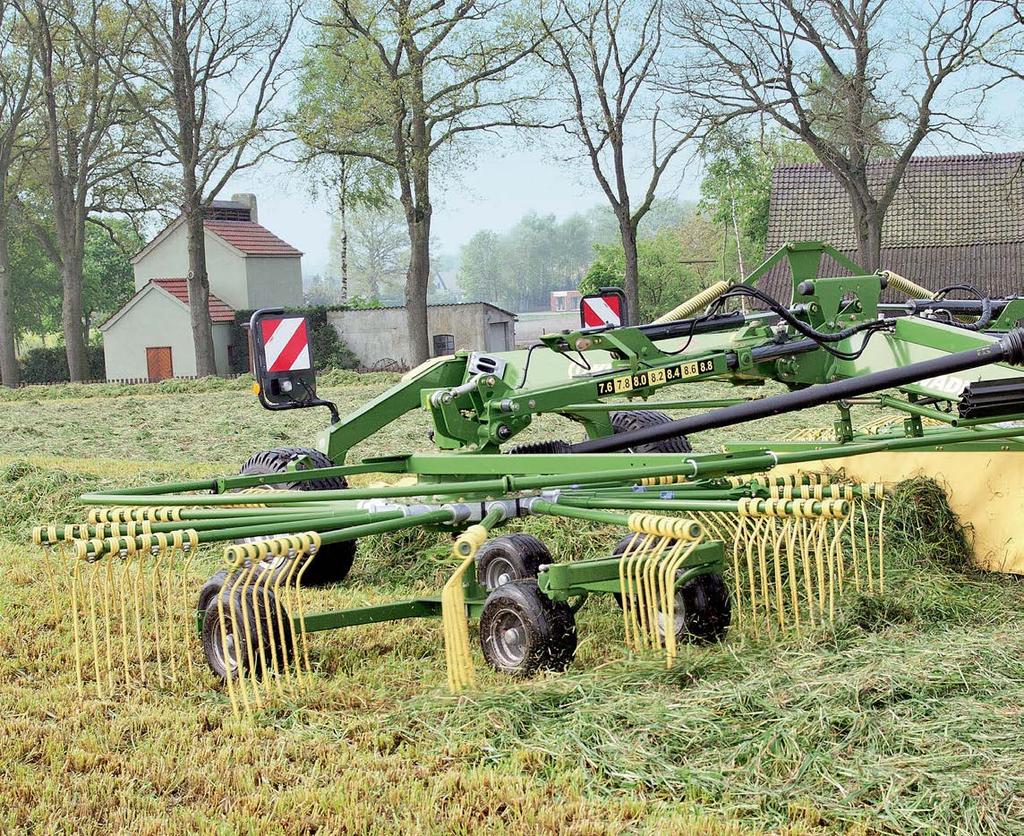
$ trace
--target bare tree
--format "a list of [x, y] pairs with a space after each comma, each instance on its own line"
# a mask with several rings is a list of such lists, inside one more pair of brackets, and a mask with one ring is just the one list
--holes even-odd
[[34, 63], [30, 46], [19, 33], [20, 15], [9, 0], [0, 0], [0, 379], [5, 386], [14, 387], [20, 382], [15, 347], [16, 337], [13, 316], [13, 300], [11, 266], [9, 243], [9, 222], [11, 207], [8, 190], [16, 191], [16, 183], [28, 149], [25, 133], [26, 122], [32, 113], [34, 104], [31, 97], [34, 69]]
[[[637, 229], [652, 205], [667, 168], [704, 125], [701, 118], [665, 110], [658, 83], [662, 65], [666, 59], [663, 40], [663, 10], [661, 0], [587, 0], [582, 6], [571, 0], [559, 0], [555, 6], [541, 14], [551, 45], [541, 55], [559, 73], [571, 111], [562, 126], [584, 151], [596, 179], [614, 211], [625, 256], [624, 282], [631, 322], [635, 322], [639, 312]], [[642, 165], [642, 178], [631, 176], [631, 166]], [[630, 194], [639, 179], [639, 198]]]
[[83, 380], [87, 374], [86, 337], [83, 318], [82, 279], [86, 225], [93, 213], [126, 209], [126, 197], [140, 185], [139, 172], [147, 153], [146, 140], [124, 94], [130, 44], [134, 36], [118, 6], [108, 0], [15, 0], [32, 39], [37, 67], [33, 92], [40, 100], [40, 119], [44, 150], [42, 165], [49, 191], [48, 215], [52, 220], [53, 235], [44, 223], [33, 224], [42, 245], [60, 272], [63, 287], [62, 326], [71, 381]]
[[[179, 172], [178, 196], [187, 233], [189, 305], [198, 376], [216, 375], [212, 327], [208, 306], [210, 291], [206, 262], [204, 212], [235, 175], [259, 163], [289, 139], [285, 119], [275, 108], [293, 73], [286, 52], [299, 12], [298, 0], [275, 4], [237, 0], [125, 0], [142, 33], [137, 48], [143, 59], [132, 90], [142, 115], [154, 133], [159, 151]], [[163, 106], [146, 105], [143, 97], [155, 91]]]
[[[910, 161], [926, 139], [939, 137], [970, 141], [983, 126], [982, 109], [993, 80], [981, 70], [983, 53], [1006, 36], [1013, 24], [996, 4], [985, 0], [855, 0], [677, 0], [671, 25], [685, 53], [679, 61], [676, 87], [706, 100], [726, 116], [753, 111], [768, 117], [807, 144], [820, 162], [834, 175], [849, 197], [861, 265], [870, 270], [878, 268], [883, 220]], [[890, 162], [870, 179], [869, 164], [882, 156]]]
[[535, 125], [526, 114], [537, 93], [512, 82], [523, 60], [534, 52], [543, 35], [524, 28], [516, 0], [445, 0], [417, 5], [404, 0], [383, 0], [371, 6], [354, 0], [334, 0], [328, 16], [321, 22], [325, 38], [313, 55], [321, 71], [336, 85], [334, 118], [324, 121], [331, 129], [321, 134], [321, 146], [343, 156], [369, 158], [393, 170], [411, 246], [405, 291], [407, 325], [415, 363], [429, 357], [426, 304], [431, 279], [430, 234], [433, 209], [431, 197], [432, 172], [438, 159], [450, 161], [469, 137], [503, 127]]

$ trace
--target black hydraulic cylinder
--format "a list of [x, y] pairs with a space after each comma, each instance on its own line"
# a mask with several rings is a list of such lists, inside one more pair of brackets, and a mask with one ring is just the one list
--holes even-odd
[[1006, 333], [999, 341], [977, 348], [907, 365], [752, 401], [641, 429], [586, 441], [572, 445], [569, 451], [574, 453], [609, 452], [742, 423], [830, 403], [920, 381], [941, 375], [976, 368], [998, 362], [1024, 364], [1024, 329], [1015, 329]]

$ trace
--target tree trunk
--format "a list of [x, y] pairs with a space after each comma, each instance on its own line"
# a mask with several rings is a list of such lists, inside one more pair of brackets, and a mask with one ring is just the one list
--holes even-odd
[[346, 197], [344, 187], [341, 193], [340, 204], [341, 246], [340, 260], [341, 274], [340, 281], [341, 285], [340, 292], [340, 304], [344, 306], [348, 304], [348, 289], [349, 285], [348, 266], [348, 237], [347, 226]]
[[70, 380], [75, 383], [87, 379], [88, 366], [85, 343], [83, 336], [82, 269], [83, 256], [78, 247], [62, 247], [61, 277], [63, 289], [62, 322]]
[[627, 302], [626, 318], [622, 324], [626, 325], [633, 325], [639, 322], [640, 312], [638, 266], [637, 238], [636, 231], [630, 220], [620, 220], [620, 232], [625, 258], [624, 288]]
[[876, 271], [880, 263], [881, 235], [882, 218], [877, 212], [865, 211], [859, 211], [854, 207], [854, 225], [857, 237], [857, 262], [868, 273]]
[[872, 213], [867, 220], [865, 239], [859, 243], [859, 250], [858, 254], [861, 259], [863, 267], [870, 272], [874, 272], [879, 269], [881, 261], [880, 250], [883, 218], [877, 213]]
[[0, 380], [4, 386], [13, 387], [19, 386], [20, 377], [15, 348], [15, 333], [13, 319], [13, 308], [12, 277], [10, 269], [10, 259], [7, 221], [0, 217]]
[[185, 209], [189, 271], [188, 282], [190, 316], [196, 360], [196, 375], [200, 377], [217, 375], [212, 331], [212, 324], [209, 313], [209, 280], [206, 264], [205, 239], [202, 208], [195, 205]]
[[407, 274], [405, 293], [408, 339], [412, 354], [411, 365], [416, 366], [428, 359], [431, 354], [428, 327], [426, 298], [429, 286], [430, 270], [429, 238], [430, 234], [430, 214], [417, 209], [408, 220], [409, 234], [411, 247], [409, 267]]

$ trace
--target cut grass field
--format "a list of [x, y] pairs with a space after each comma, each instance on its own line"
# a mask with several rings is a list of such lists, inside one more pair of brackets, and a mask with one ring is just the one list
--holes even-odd
[[[764, 832], [1007, 833], [1024, 831], [1024, 582], [965, 570], [932, 542], [949, 540], [927, 497], [908, 497], [901, 527], [891, 538], [887, 596], [848, 599], [835, 625], [773, 643], [736, 635], [721, 646], [686, 648], [671, 672], [653, 660], [633, 659], [622, 649], [620, 616], [609, 599], [590, 602], [579, 614], [580, 649], [569, 673], [513, 683], [485, 670], [477, 654], [478, 689], [458, 699], [447, 694], [440, 623], [412, 621], [313, 635], [316, 683], [293, 702], [253, 723], [234, 722], [225, 697], [206, 673], [175, 689], [133, 691], [109, 702], [77, 700], [67, 619], [51, 608], [38, 553], [25, 543], [31, 524], [76, 519], [76, 496], [88, 488], [235, 471], [248, 454], [271, 446], [308, 443], [327, 415], [321, 410], [274, 414], [259, 409], [242, 380], [135, 387], [57, 387], [0, 393], [0, 783], [0, 831], [14, 832], [414, 833], [418, 832], [725, 833]], [[448, 542], [439, 536], [419, 534], [365, 539], [347, 584], [319, 595], [344, 606], [435, 590], [452, 569]], [[533, 519], [512, 526], [541, 536], [563, 560], [609, 548], [618, 535], [609, 529]], [[357, 455], [429, 448], [423, 416], [412, 416], [356, 450]], [[372, 397], [395, 379], [386, 375], [334, 375], [322, 387], [345, 411]], [[826, 409], [751, 427], [765, 438], [832, 421]], [[697, 449], [711, 449], [731, 433], [701, 436]], [[564, 428], [545, 421], [531, 437], [552, 437]], [[210, 572], [219, 556], [211, 549], [203, 558]]]

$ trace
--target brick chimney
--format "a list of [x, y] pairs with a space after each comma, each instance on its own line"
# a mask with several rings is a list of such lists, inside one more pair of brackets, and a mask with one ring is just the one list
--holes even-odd
[[251, 193], [238, 193], [231, 196], [232, 201], [243, 205], [249, 208], [250, 212], [250, 220], [255, 223], [258, 223], [258, 218], [257, 199], [255, 195]]

